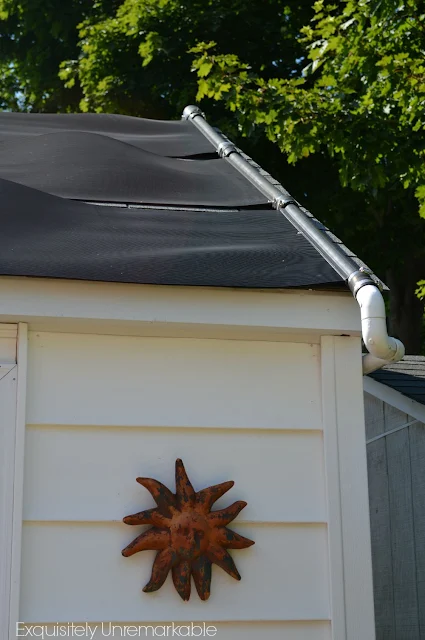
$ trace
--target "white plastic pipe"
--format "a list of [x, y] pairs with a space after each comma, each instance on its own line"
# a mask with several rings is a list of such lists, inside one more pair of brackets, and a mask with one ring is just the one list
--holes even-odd
[[362, 334], [364, 343], [369, 353], [363, 356], [363, 374], [369, 373], [387, 364], [401, 360], [405, 353], [404, 346], [402, 342], [395, 338], [388, 336], [386, 324], [386, 316], [384, 300], [381, 293], [377, 287], [373, 285], [365, 285], [359, 289], [356, 294], [356, 298], [361, 310], [361, 314]]

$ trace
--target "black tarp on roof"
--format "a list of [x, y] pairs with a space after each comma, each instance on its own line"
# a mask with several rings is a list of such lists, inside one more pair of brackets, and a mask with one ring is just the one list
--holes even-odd
[[341, 278], [281, 213], [275, 211], [260, 192], [223, 159], [212, 159], [210, 144], [190, 122], [167, 122], [97, 114], [60, 115], [0, 113], [0, 275], [12, 275], [137, 283], [262, 288], [345, 286]]
[[245, 206], [267, 204], [267, 199], [232, 167], [222, 159], [187, 159], [166, 157], [102, 134], [77, 131], [62, 131], [50, 134], [10, 136], [0, 140], [0, 178], [7, 179], [53, 195], [79, 200], [118, 202], [208, 206]]
[[209, 141], [189, 122], [185, 120], [177, 121], [170, 121], [147, 119], [111, 114], [35, 114], [4, 112], [0, 114], [0, 140], [3, 142], [9, 138], [22, 137], [64, 132], [83, 132], [102, 135], [108, 138], [120, 141], [162, 156], [182, 158], [205, 154], [215, 154], [215, 150]]
[[0, 199], [5, 205], [0, 208], [0, 274], [151, 284], [277, 288], [341, 284], [342, 280], [329, 265], [280, 213], [272, 209], [260, 210], [180, 210], [103, 206], [70, 201], [0, 179]]

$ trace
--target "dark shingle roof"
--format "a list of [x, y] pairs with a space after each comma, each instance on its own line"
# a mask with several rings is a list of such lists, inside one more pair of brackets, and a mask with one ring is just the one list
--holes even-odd
[[408, 397], [422, 404], [425, 404], [425, 357], [408, 355], [402, 361], [388, 365], [381, 369], [369, 374], [373, 379], [398, 391]]

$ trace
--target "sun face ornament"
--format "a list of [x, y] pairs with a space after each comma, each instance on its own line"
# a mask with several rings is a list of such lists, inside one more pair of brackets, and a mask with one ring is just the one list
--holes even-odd
[[154, 592], [162, 587], [170, 570], [175, 588], [185, 602], [190, 598], [192, 576], [199, 596], [203, 601], [210, 597], [211, 571], [213, 562], [237, 580], [241, 578], [233, 560], [227, 549], [244, 549], [255, 543], [225, 527], [233, 520], [248, 503], [239, 500], [223, 510], [211, 511], [212, 505], [235, 484], [232, 480], [195, 492], [185, 470], [182, 460], [177, 459], [175, 468], [176, 486], [175, 495], [159, 481], [149, 478], [136, 478], [138, 482], [150, 492], [158, 506], [126, 517], [122, 521], [129, 525], [154, 525], [149, 529], [141, 534], [122, 551], [123, 556], [128, 557], [144, 550], [156, 550], [157, 554], [153, 564], [151, 578], [144, 588], [144, 592]]

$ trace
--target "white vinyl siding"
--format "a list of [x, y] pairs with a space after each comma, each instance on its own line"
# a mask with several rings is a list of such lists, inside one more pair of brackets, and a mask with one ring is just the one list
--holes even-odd
[[120, 552], [141, 530], [123, 524], [99, 523], [32, 523], [24, 526], [23, 563], [26, 578], [22, 590], [22, 618], [30, 621], [83, 620], [92, 621], [113, 619], [118, 622], [147, 619], [161, 621], [165, 615], [171, 620], [203, 620], [206, 615], [213, 620], [284, 620], [325, 619], [329, 617], [327, 570], [327, 539], [325, 525], [275, 525], [265, 526], [234, 524], [233, 529], [256, 541], [251, 550], [231, 552], [242, 576], [240, 584], [217, 567], [213, 567], [211, 596], [206, 605], [199, 600], [195, 591], [188, 603], [183, 603], [175, 591], [170, 576], [162, 588], [153, 595], [141, 593], [141, 588], [148, 582], [155, 553], [146, 551], [130, 559], [122, 558]]
[[[120, 623], [208, 620], [219, 628], [219, 639], [257, 638], [291, 640], [330, 640], [329, 562], [320, 383], [320, 345], [306, 343], [139, 337], [30, 332], [24, 501], [24, 521], [20, 617], [24, 622], [109, 621]], [[239, 499], [249, 502], [232, 527], [257, 542], [251, 549], [231, 552], [243, 577], [239, 584], [215, 566], [210, 601], [202, 604], [194, 591], [189, 603], [183, 603], [173, 588], [170, 578], [159, 592], [147, 595], [140, 592], [150, 573], [153, 552], [144, 552], [132, 558], [122, 558], [120, 550], [143, 529], [122, 525], [122, 516], [153, 506], [152, 497], [134, 481], [138, 475], [155, 477], [174, 489], [174, 461], [181, 456], [196, 490], [229, 479], [236, 481], [234, 488], [217, 503], [217, 509]]]
[[158, 477], [169, 487], [174, 487], [174, 462], [177, 457], [182, 457], [194, 486], [198, 490], [222, 480], [235, 480], [235, 487], [217, 502], [214, 508], [223, 508], [231, 500], [246, 499], [248, 506], [239, 514], [237, 522], [296, 522], [327, 522], [321, 432], [290, 431], [144, 428], [31, 426], [27, 429], [24, 519], [39, 521], [60, 520], [113, 522], [139, 510], [141, 504], [154, 503], [148, 492], [135, 481], [136, 476]]
[[54, 424], [116, 426], [253, 428], [262, 429], [321, 429], [319, 345], [246, 341], [129, 337], [69, 334], [31, 333], [29, 375], [32, 382], [28, 394], [28, 422], [35, 424]]

